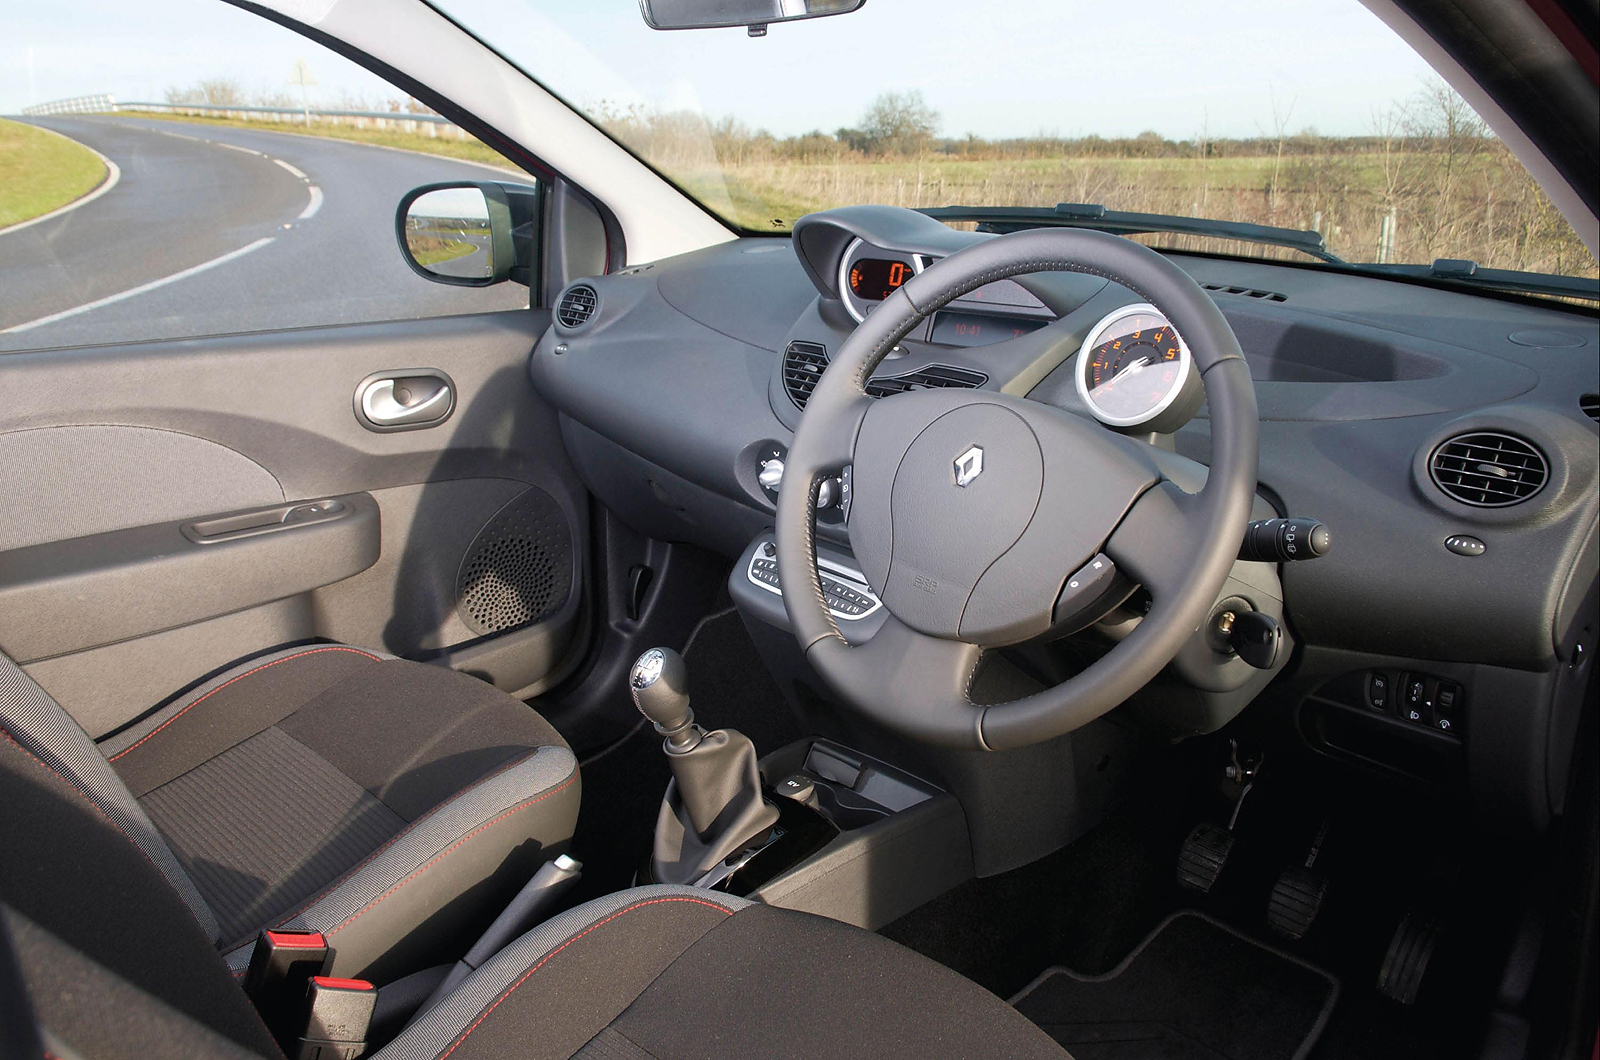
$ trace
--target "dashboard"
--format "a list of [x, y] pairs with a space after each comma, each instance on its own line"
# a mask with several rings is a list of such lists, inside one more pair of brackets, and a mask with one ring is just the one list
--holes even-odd
[[[1263, 677], [1179, 656], [1154, 705], [1128, 705], [1182, 734], [1214, 730], [1248, 703], [1291, 726], [1318, 752], [1354, 766], [1457, 790], [1522, 822], [1546, 821], [1565, 791], [1565, 767], [1596, 636], [1597, 471], [1596, 378], [1600, 373], [1600, 324], [1586, 311], [1283, 264], [1173, 253], [1170, 258], [1210, 292], [1237, 335], [1255, 381], [1261, 422], [1258, 515], [1316, 518], [1332, 532], [1333, 550], [1313, 562], [1239, 563], [1231, 589], [1282, 616], [1292, 650], [1285, 664]], [[754, 237], [580, 281], [594, 308], [576, 327], [556, 322], [529, 358], [534, 388], [559, 410], [568, 451], [590, 490], [628, 525], [658, 539], [690, 542], [729, 556], [778, 623], [782, 604], [772, 585], [757, 588], [758, 551], [770, 531], [780, 463], [811, 389], [847, 335], [902, 283], [985, 235], [956, 231], [911, 211], [863, 205], [808, 216], [788, 239]], [[867, 383], [874, 396], [933, 386], [995, 390], [1044, 402], [1203, 465], [1210, 449], [1206, 406], [1183, 339], [1146, 299], [1101, 277], [1057, 271], [994, 282], [944, 306], [907, 335]], [[844, 612], [877, 613], [869, 587], [849, 561], [849, 481], [839, 481], [819, 517], [819, 534]]]

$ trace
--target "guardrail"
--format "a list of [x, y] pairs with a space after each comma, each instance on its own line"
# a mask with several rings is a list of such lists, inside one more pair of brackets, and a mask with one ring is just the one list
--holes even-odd
[[23, 116], [38, 116], [60, 114], [108, 112], [117, 109], [117, 104], [110, 94], [96, 94], [69, 98], [26, 107], [22, 111]]
[[138, 112], [159, 114], [166, 113], [190, 116], [209, 116], [248, 121], [260, 121], [278, 124], [324, 124], [349, 125], [356, 128], [389, 129], [436, 138], [469, 139], [467, 131], [441, 115], [403, 112], [186, 103], [118, 102], [107, 93], [61, 100], [25, 108], [22, 113], [27, 116], [76, 113]]

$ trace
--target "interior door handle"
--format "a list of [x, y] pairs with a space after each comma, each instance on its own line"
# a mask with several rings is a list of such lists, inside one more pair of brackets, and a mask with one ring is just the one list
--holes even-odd
[[454, 409], [456, 388], [444, 372], [434, 369], [411, 369], [376, 373], [362, 380], [356, 389], [355, 410], [358, 420], [368, 429], [381, 432], [425, 428], [444, 422]]

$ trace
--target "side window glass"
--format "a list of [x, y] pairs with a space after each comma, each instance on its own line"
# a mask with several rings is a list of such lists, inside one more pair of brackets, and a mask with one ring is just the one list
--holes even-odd
[[218, 0], [170, 0], [150, 5], [94, 0], [62, 0], [49, 4], [6, 5], [0, 16], [0, 211], [0, 351], [148, 340], [526, 308], [530, 289], [514, 282], [482, 287], [431, 283], [407, 264], [397, 245], [395, 211], [408, 190], [434, 182], [497, 181], [533, 186], [537, 181], [461, 128], [351, 61], [284, 27]]

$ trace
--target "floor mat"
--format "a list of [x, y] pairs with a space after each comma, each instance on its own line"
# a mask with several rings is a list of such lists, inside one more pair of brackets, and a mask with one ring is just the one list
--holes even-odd
[[1081, 1060], [1297, 1060], [1308, 1054], [1326, 1023], [1338, 995], [1338, 981], [1322, 971], [1263, 946], [1198, 913], [1186, 910], [1169, 917], [1120, 965], [1104, 976], [1081, 976], [1065, 968], [1050, 968], [1012, 1000], [1015, 1007]]

